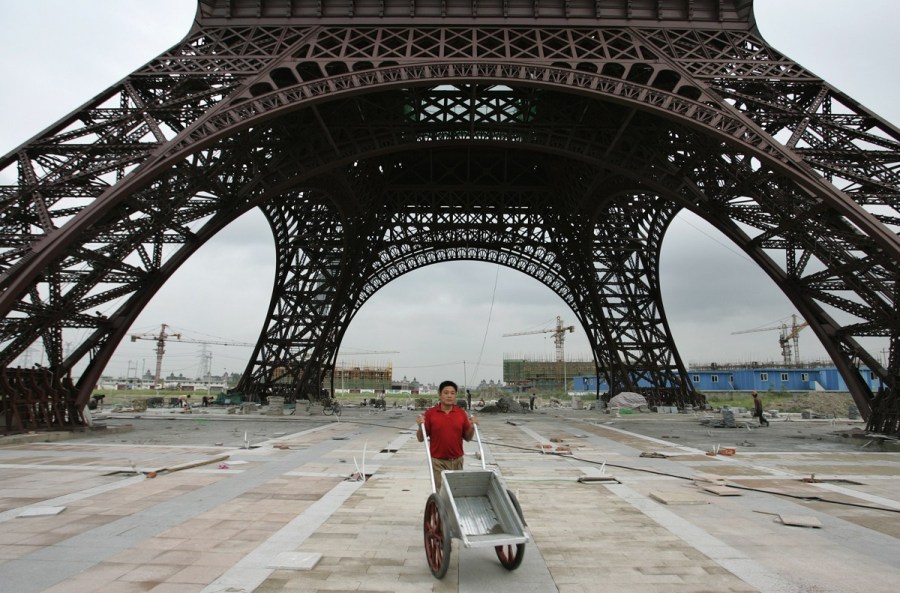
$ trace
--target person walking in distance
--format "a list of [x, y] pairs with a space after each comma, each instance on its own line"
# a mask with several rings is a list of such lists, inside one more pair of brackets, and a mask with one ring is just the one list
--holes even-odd
[[764, 416], [762, 403], [759, 397], [758, 392], [754, 390], [751, 394], [753, 398], [754, 411], [753, 415], [759, 419], [760, 426], [768, 426], [769, 424], [768, 420]]
[[456, 403], [458, 387], [454, 382], [448, 380], [441, 383], [439, 387], [439, 403], [417, 417], [417, 438], [419, 442], [424, 442], [423, 425], [429, 436], [429, 447], [436, 488], [441, 489], [441, 471], [446, 470], [463, 470], [463, 440], [469, 441], [473, 438], [478, 420], [474, 414], [470, 418]]

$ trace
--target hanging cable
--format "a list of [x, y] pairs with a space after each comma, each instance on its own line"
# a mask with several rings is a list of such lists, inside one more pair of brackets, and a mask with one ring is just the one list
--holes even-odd
[[490, 327], [497, 289], [498, 285], [501, 266], [498, 263], [495, 276], [495, 280], [493, 288], [489, 313], [478, 358], [476, 362], [475, 370], [473, 372], [473, 377], [476, 377], [480, 366], [484, 351], [489, 329]]

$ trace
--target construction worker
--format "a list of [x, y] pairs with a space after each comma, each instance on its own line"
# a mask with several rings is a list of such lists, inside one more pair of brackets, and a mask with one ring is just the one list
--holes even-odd
[[751, 394], [753, 398], [754, 412], [753, 416], [759, 419], [760, 426], [769, 426], [769, 422], [764, 416], [763, 407], [757, 391], [753, 390]]

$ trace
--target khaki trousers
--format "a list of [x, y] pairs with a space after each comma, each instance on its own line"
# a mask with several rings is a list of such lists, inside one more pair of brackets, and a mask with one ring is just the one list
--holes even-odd
[[463, 456], [453, 459], [442, 459], [432, 458], [432, 466], [436, 489], [440, 490], [442, 482], [441, 476], [441, 472], [445, 470], [463, 470]]

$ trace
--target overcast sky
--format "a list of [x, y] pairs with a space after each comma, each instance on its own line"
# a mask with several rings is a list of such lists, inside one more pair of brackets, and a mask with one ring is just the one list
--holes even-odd
[[[501, 380], [503, 355], [553, 358], [555, 350], [551, 333], [502, 338], [505, 333], [552, 329], [559, 314], [568, 326], [575, 317], [549, 288], [515, 271], [488, 264], [455, 262], [431, 266], [408, 274], [383, 288], [356, 314], [342, 346], [342, 350], [396, 351], [400, 353], [341, 357], [344, 361], [365, 364], [393, 363], [394, 376], [437, 382], [447, 377], [474, 385], [481, 380]], [[197, 4], [193, 0], [0, 0], [0, 155], [8, 152], [177, 42], [187, 33]], [[661, 272], [665, 306], [679, 350], [687, 363], [780, 360], [777, 330], [731, 335], [734, 331], [778, 326], [796, 312], [768, 278], [737, 249], [698, 218], [683, 215], [665, 238]], [[893, 123], [900, 124], [900, 66], [900, 11], [895, 0], [755, 0], [757, 19], [764, 37], [778, 49]], [[195, 341], [256, 342], [268, 304], [274, 271], [273, 240], [261, 214], [249, 212], [202, 248], [167, 284], [142, 313], [130, 333], [157, 334], [163, 322]], [[106, 374], [132, 375], [155, 367], [154, 342], [125, 340], [107, 368]], [[199, 345], [169, 342], [162, 372], [197, 376], [202, 368]], [[251, 348], [210, 345], [212, 374], [244, 371]], [[578, 327], [565, 338], [568, 359], [591, 359], [584, 331]], [[803, 360], [823, 358], [824, 351], [810, 330], [800, 333], [800, 355]]]

